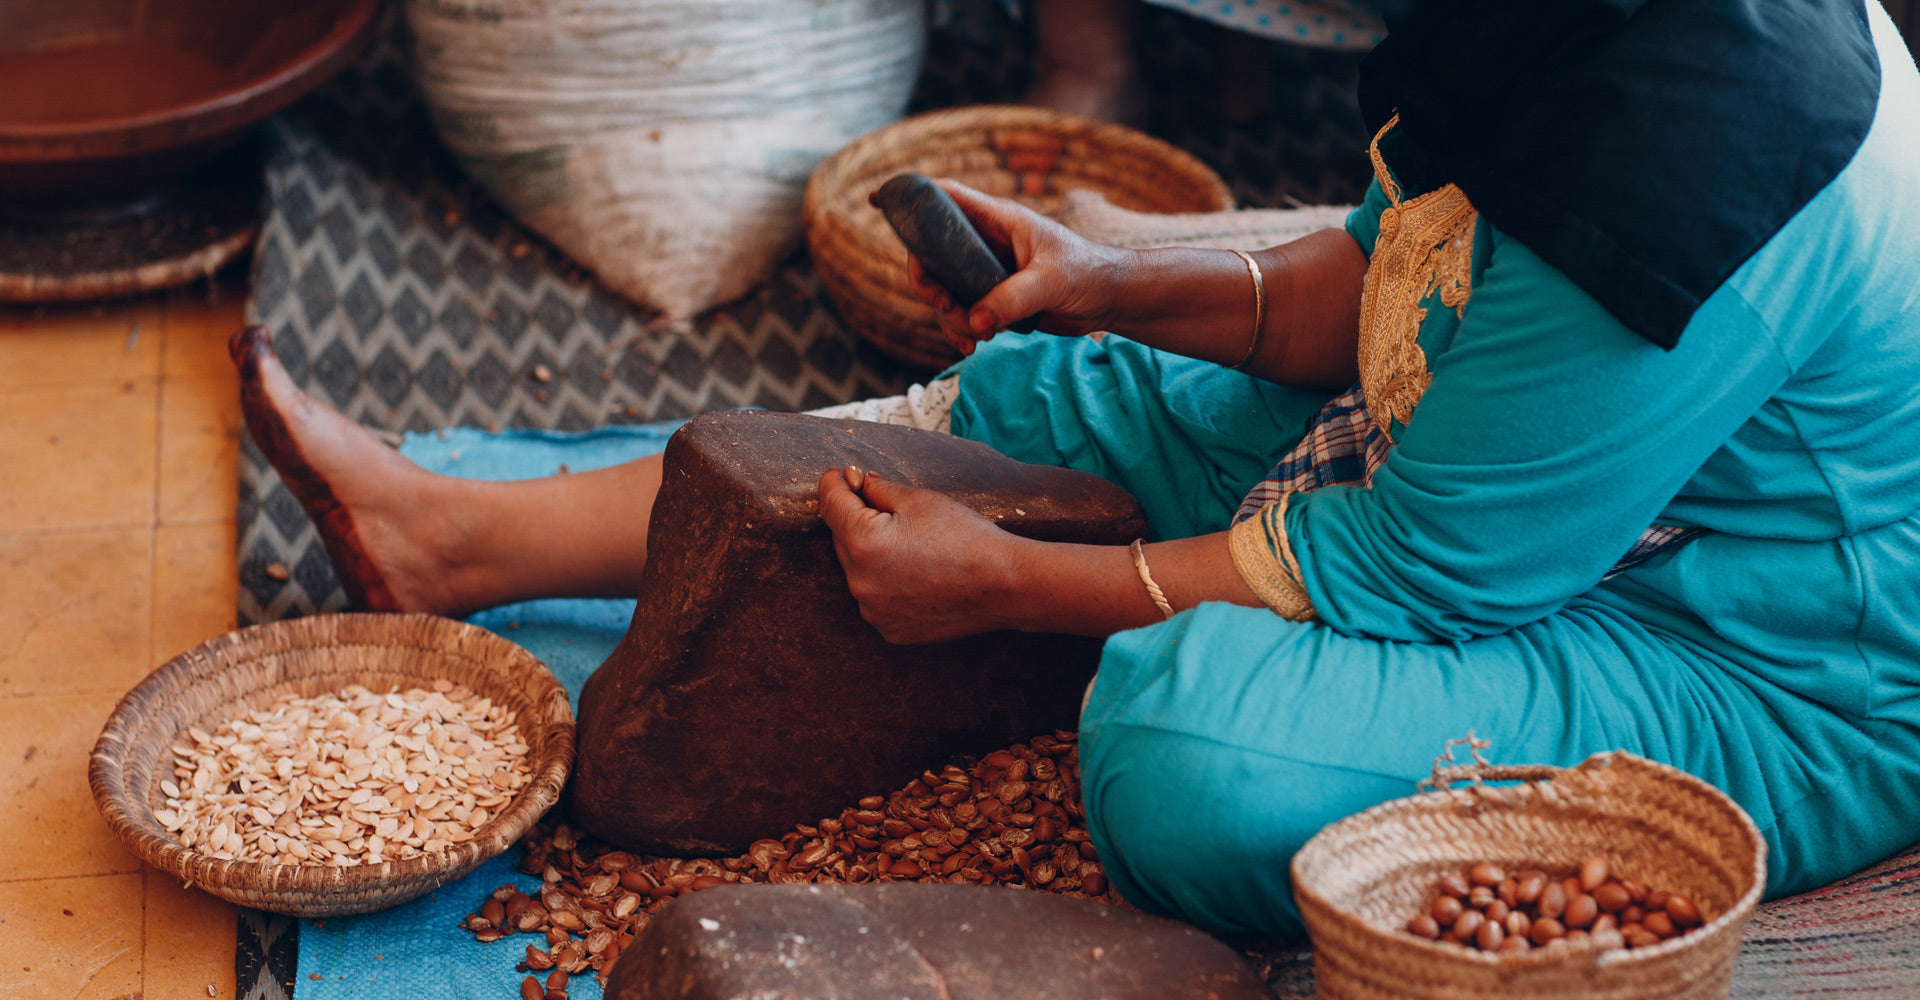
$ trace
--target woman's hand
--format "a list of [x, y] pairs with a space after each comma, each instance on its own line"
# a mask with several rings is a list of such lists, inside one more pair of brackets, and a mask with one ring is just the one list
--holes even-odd
[[996, 599], [1007, 592], [1010, 547], [1021, 541], [945, 494], [893, 482], [852, 468], [825, 472], [819, 483], [822, 516], [833, 533], [835, 549], [863, 618], [892, 643], [913, 644], [945, 641], [1009, 626], [991, 612]]
[[915, 295], [934, 309], [947, 341], [964, 355], [1009, 324], [1031, 317], [1044, 332], [1067, 336], [1081, 335], [1112, 326], [1115, 305], [1132, 256], [1131, 252], [1086, 240], [1063, 226], [1011, 200], [989, 196], [952, 180], [938, 181], [1002, 260], [1011, 256], [1016, 266], [1014, 273], [968, 310], [959, 306], [945, 290], [929, 278], [916, 259], [908, 258]]

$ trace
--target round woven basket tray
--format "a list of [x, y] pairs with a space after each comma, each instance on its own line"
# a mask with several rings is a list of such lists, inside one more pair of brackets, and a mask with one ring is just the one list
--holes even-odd
[[[1387, 802], [1328, 827], [1309, 841], [1291, 863], [1295, 893], [1313, 943], [1319, 997], [1446, 1000], [1484, 997], [1643, 1000], [1728, 997], [1743, 929], [1765, 886], [1765, 845], [1751, 819], [1719, 790], [1677, 769], [1624, 753], [1598, 754], [1574, 768], [1468, 766], [1435, 772], [1440, 781], [1474, 778], [1474, 784]], [[1401, 930], [1433, 902], [1440, 879], [1484, 860], [1506, 867], [1572, 871], [1594, 853], [1608, 856], [1617, 875], [1690, 896], [1709, 919], [1703, 926], [1652, 948], [1602, 951], [1586, 946], [1495, 954], [1420, 938]], [[1520, 780], [1520, 785], [1485, 786], [1480, 781]]]
[[1137, 212], [1188, 213], [1225, 211], [1233, 206], [1230, 191], [1216, 173], [1188, 153], [1135, 130], [1089, 118], [1031, 107], [989, 105], [933, 112], [911, 117], [861, 137], [821, 163], [806, 188], [804, 219], [810, 251], [823, 286], [849, 328], [894, 358], [933, 369], [960, 359], [941, 337], [931, 310], [913, 296], [907, 280], [907, 252], [867, 197], [893, 175], [909, 171], [958, 180], [990, 194], [1015, 198], [1043, 213], [1055, 212], [1067, 191], [1086, 188], [1100, 193], [1115, 206]]
[[[524, 649], [483, 629], [431, 615], [340, 614], [295, 619], [236, 631], [194, 648], [161, 666], [125, 696], [114, 710], [92, 752], [88, 774], [92, 793], [109, 826], [140, 859], [210, 893], [248, 907], [304, 917], [319, 917], [375, 911], [411, 899], [460, 877], [513, 843], [559, 799], [574, 753], [574, 721], [565, 690], [543, 664]], [[532, 779], [467, 842], [421, 857], [361, 866], [284, 865], [220, 860], [182, 847], [154, 816], [166, 799], [159, 787], [174, 745], [190, 725], [209, 731], [288, 692], [310, 697], [358, 684], [377, 692], [425, 686], [442, 677], [512, 710], [527, 746]]]

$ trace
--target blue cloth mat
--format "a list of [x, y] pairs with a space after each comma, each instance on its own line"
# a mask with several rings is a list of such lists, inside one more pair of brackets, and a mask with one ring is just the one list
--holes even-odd
[[[302, 1000], [391, 1000], [457, 1000], [515, 996], [520, 976], [512, 967], [525, 958], [525, 945], [544, 940], [538, 935], [517, 934], [483, 945], [457, 926], [491, 890], [509, 882], [534, 891], [541, 882], [517, 871], [521, 852], [515, 847], [478, 868], [463, 879], [406, 904], [374, 914], [301, 922], [295, 995]], [[423, 435], [409, 433], [400, 451], [429, 470], [475, 479], [510, 480], [554, 474], [563, 463], [572, 471], [587, 471], [659, 452], [680, 422], [607, 428], [585, 433], [509, 431], [497, 435], [465, 428]], [[635, 606], [633, 600], [546, 600], [486, 610], [467, 619], [522, 645], [545, 663], [568, 690], [577, 713], [580, 688], [623, 637]], [[602, 991], [595, 977], [583, 974], [568, 985], [573, 1000], [600, 1000]]]

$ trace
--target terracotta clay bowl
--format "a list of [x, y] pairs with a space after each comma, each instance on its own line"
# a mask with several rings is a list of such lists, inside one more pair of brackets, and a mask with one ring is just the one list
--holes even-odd
[[238, 141], [249, 127], [306, 93], [351, 61], [371, 33], [380, 0], [10, 0], [0, 4], [0, 151], [0, 200], [31, 204], [130, 196], [166, 183]]

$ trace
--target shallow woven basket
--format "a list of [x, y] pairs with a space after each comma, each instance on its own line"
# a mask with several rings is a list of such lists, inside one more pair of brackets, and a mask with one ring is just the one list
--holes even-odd
[[[543, 664], [524, 649], [483, 629], [429, 614], [339, 614], [282, 621], [229, 633], [182, 654], [157, 669], [123, 698], [110, 717], [90, 757], [89, 780], [95, 801], [110, 827], [142, 861], [239, 905], [309, 918], [367, 912], [402, 903], [458, 878], [509, 846], [558, 800], [574, 756], [574, 721], [565, 690]], [[512, 710], [529, 750], [531, 781], [468, 842], [425, 857], [352, 867], [300, 866], [218, 860], [183, 848], [153, 815], [165, 800], [159, 786], [172, 746], [190, 725], [210, 730], [289, 691], [310, 697], [358, 683], [378, 692], [429, 685], [442, 677]]]
[[1140, 212], [1181, 213], [1225, 211], [1233, 206], [1230, 191], [1216, 173], [1188, 153], [1137, 131], [1094, 119], [1031, 107], [988, 105], [920, 114], [869, 133], [828, 158], [814, 171], [805, 193], [804, 218], [810, 251], [823, 285], [848, 327], [894, 358], [925, 367], [942, 367], [960, 358], [942, 339], [931, 311], [912, 295], [907, 276], [907, 252], [867, 196], [895, 174], [910, 171], [958, 180], [991, 194], [1013, 197], [1046, 214], [1055, 210], [1068, 190], [1097, 190], [1116, 206]]
[[[1596, 755], [1574, 768], [1466, 766], [1435, 773], [1440, 782], [1472, 778], [1476, 783], [1384, 803], [1326, 828], [1306, 844], [1291, 863], [1295, 893], [1313, 943], [1319, 997], [1442, 1000], [1486, 997], [1651, 1000], [1728, 997], [1741, 935], [1765, 885], [1764, 843], [1752, 820], [1718, 789], [1671, 767], [1619, 752]], [[1416, 937], [1401, 930], [1433, 902], [1440, 878], [1486, 860], [1505, 867], [1571, 871], [1595, 853], [1606, 854], [1618, 875], [1690, 896], [1710, 919], [1703, 927], [1652, 948], [1631, 950], [1555, 949], [1497, 955]], [[1524, 782], [1498, 787], [1479, 785], [1478, 780]]]

